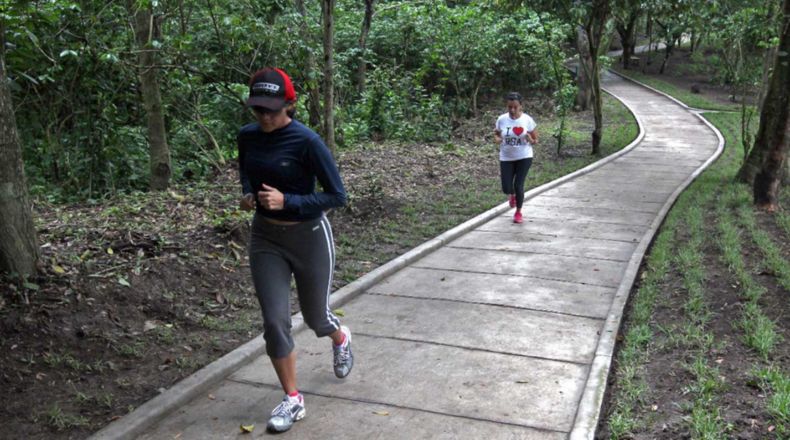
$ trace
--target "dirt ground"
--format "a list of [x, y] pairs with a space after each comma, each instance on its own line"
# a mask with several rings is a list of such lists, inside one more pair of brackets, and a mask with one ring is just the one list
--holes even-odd
[[[753, 375], [753, 366], [765, 364], [758, 354], [744, 345], [740, 339], [743, 332], [739, 327], [744, 301], [737, 282], [721, 260], [721, 252], [712, 240], [702, 250], [705, 256], [703, 262], [707, 275], [705, 281], [706, 299], [713, 316], [706, 328], [716, 341], [714, 350], [705, 354], [719, 369], [720, 378], [726, 385], [718, 400], [723, 410], [720, 415], [723, 423], [731, 426], [728, 439], [753, 440], [778, 438], [773, 430], [770, 414], [766, 410], [766, 397]], [[634, 433], [634, 439], [676, 440], [693, 438], [688, 429], [688, 409], [693, 403], [687, 390], [695, 380], [688, 366], [693, 362], [696, 352], [675, 346], [664, 331], [658, 331], [650, 345], [650, 358], [641, 375], [647, 386], [646, 399], [640, 407], [632, 409], [648, 428]], [[675, 268], [668, 274], [666, 282], [661, 285], [663, 294], [657, 303], [650, 325], [658, 329], [680, 329], [684, 304], [688, 299], [681, 272]], [[764, 271], [755, 278], [767, 289], [760, 301], [761, 308], [773, 321], [786, 342], [790, 337], [790, 304], [787, 300], [787, 292], [777, 283], [774, 275]], [[790, 344], [783, 343], [777, 347], [772, 360], [778, 365], [790, 365]], [[744, 261], [747, 267], [760, 267], [756, 260], [762, 253], [752, 245], [744, 246]], [[783, 238], [783, 233], [768, 214], [761, 214], [759, 222], [776, 238]], [[715, 222], [710, 218], [706, 232], [707, 236], [716, 236]], [[608, 394], [616, 393], [619, 387], [611, 374]], [[596, 438], [605, 439], [610, 438], [605, 422]], [[687, 235], [680, 231], [680, 242]]]
[[[708, 330], [717, 342], [713, 351], [705, 355], [717, 365], [725, 386], [718, 403], [722, 409], [721, 420], [730, 427], [727, 439], [763, 439], [778, 438], [766, 409], [766, 396], [754, 378], [753, 366], [765, 364], [758, 354], [746, 346], [741, 339], [744, 331], [737, 327], [743, 310], [744, 302], [738, 283], [722, 261], [721, 251], [712, 239], [703, 248], [705, 273], [705, 296], [712, 314]], [[695, 356], [693, 352], [674, 346], [668, 339], [666, 329], [674, 329], [683, 321], [682, 310], [687, 297], [681, 272], [675, 268], [669, 272], [661, 286], [662, 296], [658, 301], [650, 324], [655, 330], [655, 340], [650, 343], [649, 360], [640, 376], [647, 383], [646, 400], [632, 410], [641, 423], [640, 430], [628, 438], [670, 440], [692, 438], [688, 428], [689, 408], [692, 402], [688, 392], [693, 379], [688, 366]], [[777, 346], [772, 362], [780, 367], [790, 365], [790, 303], [787, 291], [777, 283], [776, 275], [760, 266], [761, 252], [751, 242], [749, 233], [742, 229], [744, 262], [752, 271], [754, 277], [767, 290], [759, 302], [763, 311], [773, 320], [784, 341]], [[677, 53], [671, 60], [666, 75], [653, 75], [688, 91], [692, 84], [700, 85], [705, 96], [724, 103], [729, 101], [730, 92], [726, 88], [711, 82], [711, 76], [700, 72], [692, 74], [689, 52], [684, 50]], [[777, 224], [774, 215], [756, 212], [758, 223], [771, 237], [775, 244], [783, 244], [783, 256], [790, 259], [790, 249], [786, 235]], [[606, 400], [597, 438], [609, 440], [610, 434], [607, 424], [609, 401], [620, 389], [614, 372], [610, 374]], [[713, 237], [718, 235], [712, 207], [708, 207], [705, 220], [706, 236]], [[647, 68], [648, 73], [656, 73], [661, 60], [657, 55], [653, 64]], [[627, 309], [621, 334], [625, 333], [630, 321], [630, 310]], [[680, 243], [687, 234], [679, 227]], [[786, 196], [783, 201], [785, 209], [790, 200]], [[637, 284], [631, 294], [639, 289]]]
[[[22, 285], [0, 278], [0, 385], [5, 391], [5, 404], [0, 407], [1, 438], [81, 439], [130, 411], [193, 372], [259, 334], [261, 326], [258, 306], [251, 284], [246, 253], [249, 215], [236, 211], [239, 189], [235, 167], [231, 163], [210, 181], [180, 183], [169, 192], [130, 194], [92, 204], [50, 205], [38, 200], [35, 213], [42, 252], [42, 274]], [[350, 198], [349, 207], [330, 212], [338, 251], [335, 290], [429, 238], [505, 200], [499, 192], [497, 150], [491, 141], [491, 128], [497, 115], [503, 111], [497, 100], [476, 118], [456, 122], [453, 138], [444, 143], [424, 144], [384, 141], [337, 152], [337, 158]], [[533, 173], [546, 163], [566, 160], [555, 155], [551, 137], [546, 136]], [[551, 116], [542, 112], [546, 102], [536, 101], [525, 108], [540, 121]], [[566, 155], [583, 156], [588, 148], [586, 141], [565, 146]], [[592, 119], [588, 112], [573, 116], [582, 124]]]

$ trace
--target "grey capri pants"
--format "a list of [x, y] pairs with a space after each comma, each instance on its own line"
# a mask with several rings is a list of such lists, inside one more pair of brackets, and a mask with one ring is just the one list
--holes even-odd
[[325, 216], [293, 225], [280, 225], [272, 224], [256, 214], [253, 219], [249, 249], [250, 265], [254, 285], [263, 316], [264, 336], [267, 354], [274, 359], [288, 356], [294, 347], [291, 331], [290, 284], [292, 273], [296, 282], [298, 299], [305, 322], [318, 337], [327, 336], [340, 328], [339, 319], [330, 311], [329, 304], [335, 259], [335, 251], [331, 227]]

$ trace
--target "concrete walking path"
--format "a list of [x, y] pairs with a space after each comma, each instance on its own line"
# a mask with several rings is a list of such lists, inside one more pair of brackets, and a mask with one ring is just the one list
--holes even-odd
[[[525, 223], [512, 224], [512, 209], [500, 206], [474, 222], [475, 228], [458, 229], [457, 237], [434, 250], [427, 248], [398, 263], [400, 269], [380, 281], [374, 280], [345, 297], [343, 322], [352, 329], [355, 366], [347, 380], [336, 379], [332, 372], [332, 354], [328, 339], [317, 339], [310, 330], [296, 333], [299, 385], [306, 398], [307, 417], [280, 437], [298, 439], [588, 439], [594, 435], [622, 311], [646, 248], [676, 195], [721, 151], [722, 139], [695, 114], [667, 97], [613, 75], [604, 75], [604, 87], [634, 111], [645, 135], [631, 150], [557, 184], [531, 191], [524, 207]], [[250, 351], [233, 359], [254, 358], [230, 374], [165, 416], [149, 405], [99, 432], [94, 438], [191, 439], [263, 438], [268, 414], [284, 396], [267, 356]], [[240, 435], [240, 424], [255, 424], [253, 434]], [[162, 418], [157, 424], [143, 423], [153, 415]], [[133, 429], [122, 430], [134, 423], [135, 417], [145, 419]]]

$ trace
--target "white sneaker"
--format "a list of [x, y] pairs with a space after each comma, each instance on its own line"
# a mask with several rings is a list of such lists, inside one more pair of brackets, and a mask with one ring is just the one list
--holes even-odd
[[281, 403], [272, 411], [271, 416], [267, 424], [267, 429], [271, 432], [283, 432], [289, 430], [295, 422], [301, 420], [306, 414], [303, 396], [300, 394], [294, 397], [286, 395]]
[[341, 330], [345, 335], [345, 340], [343, 344], [339, 346], [333, 346], [334, 362], [333, 361], [335, 375], [339, 378], [345, 378], [350, 372], [353, 366], [353, 355], [351, 349], [351, 333], [347, 326], [341, 326]]

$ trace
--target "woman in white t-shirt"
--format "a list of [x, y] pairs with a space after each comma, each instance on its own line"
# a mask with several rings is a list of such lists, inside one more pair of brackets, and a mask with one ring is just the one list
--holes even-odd
[[495, 127], [495, 138], [500, 147], [500, 164], [502, 189], [504, 193], [509, 195], [510, 206], [516, 208], [513, 221], [517, 223], [522, 223], [522, 209], [524, 197], [524, 182], [532, 162], [533, 152], [532, 145], [537, 144], [538, 140], [535, 121], [531, 117], [524, 113], [522, 105], [523, 97], [517, 92], [510, 92], [506, 97], [507, 113], [503, 114], [497, 119]]

